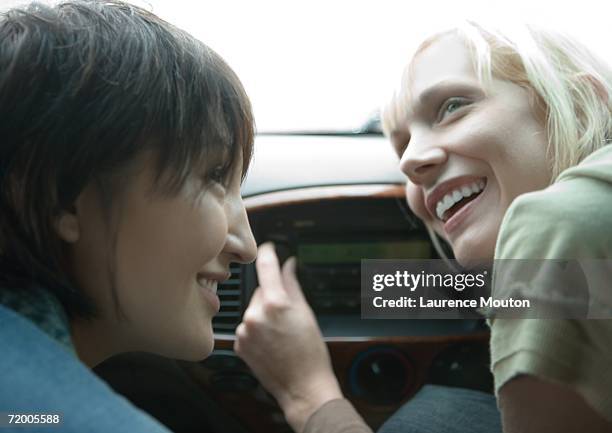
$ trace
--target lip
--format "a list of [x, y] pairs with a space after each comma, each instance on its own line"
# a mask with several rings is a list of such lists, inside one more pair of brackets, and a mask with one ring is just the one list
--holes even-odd
[[487, 185], [485, 183], [485, 188], [481, 192], [475, 199], [469, 202], [454, 214], [445, 222], [443, 227], [444, 231], [449, 238], [453, 232], [470, 214], [472, 209], [476, 206], [485, 194], [487, 189]]
[[[217, 294], [217, 286], [231, 277], [231, 272], [208, 272], [204, 271], [200, 272], [196, 275], [196, 283], [207, 302], [213, 309], [215, 314], [219, 312], [221, 305], [219, 297]], [[198, 279], [203, 279], [211, 281], [216, 282], [215, 289], [204, 287], [199, 283]]]
[[206, 300], [209, 305], [213, 308], [215, 314], [219, 312], [221, 305], [219, 297], [215, 292], [202, 286], [198, 284], [198, 287], [203, 296]]
[[231, 272], [227, 271], [220, 271], [216, 272], [210, 271], [201, 271], [197, 273], [196, 278], [200, 278], [210, 280], [217, 281], [218, 283], [222, 283], [228, 280], [231, 276]]
[[462, 186], [468, 185], [476, 181], [487, 179], [483, 176], [465, 175], [464, 176], [460, 176], [441, 183], [434, 188], [430, 193], [426, 194], [425, 204], [428, 211], [433, 219], [439, 221], [436, 211], [437, 203], [448, 193]]

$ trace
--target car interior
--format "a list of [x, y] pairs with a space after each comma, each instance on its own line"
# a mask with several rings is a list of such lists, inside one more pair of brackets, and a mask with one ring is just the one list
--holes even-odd
[[[435, 245], [425, 227], [406, 204], [405, 176], [400, 170], [396, 153], [382, 131], [380, 109], [398, 88], [408, 59], [425, 38], [464, 19], [505, 19], [509, 9], [519, 18], [586, 34], [584, 41], [604, 54], [611, 51], [604, 31], [611, 28], [609, 15], [593, 13], [602, 6], [557, 2], [486, 2], [401, 2], [390, 0], [351, 2], [312, 0], [306, 2], [252, 1], [124, 0], [146, 8], [216, 50], [238, 76], [252, 104], [256, 130], [253, 157], [241, 190], [251, 228], [258, 245], [271, 240], [281, 261], [294, 256], [297, 260], [297, 276], [306, 298], [314, 312], [329, 351], [333, 368], [343, 393], [374, 432], [427, 384], [494, 394], [493, 376], [490, 371], [490, 330], [484, 318], [475, 316], [458, 319], [363, 319], [362, 268], [364, 259], [440, 259], [442, 255], [452, 258], [452, 251], [441, 239]], [[288, 433], [293, 431], [273, 397], [233, 349], [236, 330], [259, 283], [255, 263], [230, 265], [231, 277], [216, 288], [222, 307], [213, 320], [214, 350], [207, 358], [195, 363], [143, 353], [126, 353], [112, 357], [92, 370], [117, 393], [176, 433]], [[27, 0], [0, 0], [5, 8]]]
[[[274, 241], [280, 260], [296, 255], [298, 263], [298, 277], [308, 300], [315, 313], [330, 352], [334, 369], [344, 393], [374, 430], [414, 395], [425, 384], [436, 384], [492, 392], [492, 379], [489, 369], [488, 328], [482, 319], [431, 320], [361, 319], [360, 294], [360, 259], [439, 258], [425, 229], [411, 213], [404, 196], [404, 179], [388, 141], [382, 136], [377, 120], [373, 119], [367, 126], [350, 133], [260, 133], [256, 138], [254, 158], [242, 190], [251, 226], [258, 243]], [[176, 432], [265, 432], [278, 433], [291, 431], [276, 403], [232, 349], [235, 330], [258, 282], [254, 264], [232, 266], [232, 277], [218, 288], [222, 308], [214, 319], [215, 351], [202, 362], [175, 361], [146, 354], [132, 353], [114, 357], [94, 370], [118, 392]]]

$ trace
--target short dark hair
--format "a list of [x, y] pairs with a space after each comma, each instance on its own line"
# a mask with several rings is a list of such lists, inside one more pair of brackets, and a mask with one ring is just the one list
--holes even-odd
[[25, 288], [33, 284], [41, 284], [55, 293], [70, 317], [90, 317], [95, 315], [95, 305], [75, 284], [67, 270], [65, 246], [54, 229], [54, 220], [64, 210], [71, 209], [80, 192], [91, 182], [102, 186], [111, 184], [109, 180], [144, 151], [151, 150], [157, 154], [156, 186], [169, 193], [178, 191], [194, 169], [202, 170], [212, 154], [223, 154], [228, 177], [234, 169], [238, 154], [242, 154], [244, 176], [252, 154], [254, 123], [249, 101], [237, 76], [215, 52], [187, 33], [173, 26], [146, 10], [123, 2], [74, 0], [51, 6], [36, 3], [4, 12], [0, 17], [0, 282], [7, 288]]

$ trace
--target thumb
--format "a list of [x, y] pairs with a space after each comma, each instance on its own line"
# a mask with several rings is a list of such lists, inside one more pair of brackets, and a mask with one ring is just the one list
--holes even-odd
[[299, 282], [297, 278], [296, 271], [296, 257], [291, 257], [286, 260], [282, 268], [282, 277], [284, 284], [286, 290], [290, 297], [304, 299], [303, 291]]

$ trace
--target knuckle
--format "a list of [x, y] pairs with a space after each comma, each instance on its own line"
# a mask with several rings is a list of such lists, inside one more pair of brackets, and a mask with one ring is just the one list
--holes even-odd
[[246, 327], [244, 323], [241, 323], [236, 329], [235, 331], [236, 341], [237, 342], [241, 340], [245, 340], [246, 339], [248, 335]]
[[286, 299], [279, 297], [273, 297], [275, 298], [270, 298], [266, 300], [263, 305], [263, 308], [266, 314], [277, 314], [281, 312], [285, 311], [289, 308], [289, 304]]
[[241, 325], [243, 328], [242, 330], [243, 334], [248, 335], [248, 330], [251, 330], [259, 327], [261, 322], [260, 318], [255, 314], [249, 313], [248, 310], [245, 314]]

